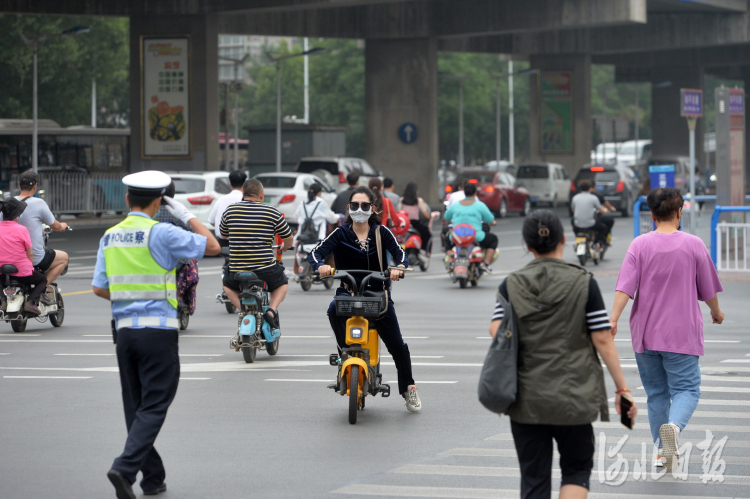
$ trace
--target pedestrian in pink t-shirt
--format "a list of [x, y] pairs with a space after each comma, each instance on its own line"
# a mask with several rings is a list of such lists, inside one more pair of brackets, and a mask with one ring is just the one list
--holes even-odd
[[647, 200], [657, 230], [638, 237], [631, 243], [619, 274], [612, 316], [612, 335], [616, 334], [618, 320], [629, 299], [634, 298], [630, 321], [632, 343], [642, 383], [647, 395], [648, 416], [654, 442], [659, 446], [661, 459], [657, 459], [657, 466], [664, 465], [670, 472], [676, 465], [677, 437], [687, 424], [699, 402], [701, 377], [698, 358], [704, 354], [703, 319], [698, 301], [704, 301], [708, 305], [714, 324], [721, 324], [725, 317], [719, 306], [717, 293], [724, 291], [704, 243], [698, 237], [679, 231], [683, 201], [679, 192], [671, 187], [650, 190]]
[[[10, 274], [16, 280], [22, 283], [35, 286], [29, 295], [23, 309], [31, 314], [40, 315], [41, 311], [38, 307], [40, 296], [46, 291], [47, 281], [45, 275], [34, 269], [32, 264], [33, 258], [31, 239], [27, 228], [17, 222], [22, 215], [27, 205], [22, 201], [13, 198], [0, 202], [0, 211], [4, 217], [0, 224], [0, 265], [12, 265], [16, 268], [17, 272]], [[0, 310], [6, 311], [7, 303], [4, 293], [0, 298]]]

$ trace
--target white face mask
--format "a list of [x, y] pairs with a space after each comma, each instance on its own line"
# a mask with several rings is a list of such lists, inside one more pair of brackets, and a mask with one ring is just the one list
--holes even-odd
[[357, 223], [366, 223], [372, 214], [372, 208], [367, 211], [362, 211], [361, 206], [360, 209], [356, 211], [350, 211], [350, 215], [353, 221]]

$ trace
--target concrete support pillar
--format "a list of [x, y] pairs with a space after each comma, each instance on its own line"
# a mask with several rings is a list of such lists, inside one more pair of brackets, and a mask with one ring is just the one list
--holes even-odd
[[[662, 155], [674, 155], [689, 156], [689, 130], [686, 118], [680, 116], [680, 88], [703, 89], [704, 75], [702, 67], [666, 67], [651, 69], [652, 96], [652, 152], [653, 156]], [[705, 117], [697, 120], [696, 133], [696, 160], [701, 166], [705, 160], [703, 142]], [[713, 95], [704, 95], [704, 103], [713, 99]]]
[[[591, 90], [591, 56], [586, 54], [554, 55], [537, 54], [530, 57], [531, 68], [541, 71], [531, 75], [530, 126], [528, 159], [532, 161], [546, 161], [562, 164], [572, 179], [583, 165], [590, 162], [590, 153], [592, 149]], [[549, 128], [542, 126], [542, 93], [540, 72], [572, 72], [572, 106], [571, 127], [572, 135], [571, 150], [567, 152], [555, 152], [543, 151], [544, 130]], [[565, 98], [563, 89], [560, 98]]]
[[[218, 80], [218, 19], [216, 15], [201, 15], [159, 16], [134, 16], [130, 18], [130, 90], [131, 122], [130, 171], [155, 170], [219, 170], [219, 145], [218, 141], [219, 125]], [[192, 148], [192, 159], [144, 159], [142, 147], [143, 121], [141, 114], [141, 38], [155, 36], [176, 36], [189, 35], [191, 44], [190, 57], [190, 95], [189, 120]]]
[[[365, 87], [366, 99], [366, 157], [373, 167], [394, 179], [396, 190], [401, 192], [408, 181], [418, 182], [420, 196], [434, 206], [439, 202], [437, 176], [438, 158], [437, 53], [437, 40], [429, 38], [412, 39], [366, 39]], [[399, 128], [410, 123], [415, 130], [416, 140], [408, 144], [399, 137]]]

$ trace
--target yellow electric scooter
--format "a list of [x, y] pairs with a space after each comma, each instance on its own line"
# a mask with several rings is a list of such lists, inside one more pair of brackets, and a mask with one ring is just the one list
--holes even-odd
[[[388, 397], [390, 393], [390, 385], [382, 383], [382, 375], [380, 371], [380, 339], [376, 328], [371, 326], [371, 321], [375, 320], [386, 311], [388, 304], [386, 291], [377, 292], [367, 291], [368, 282], [372, 280], [383, 281], [390, 280], [390, 270], [412, 271], [410, 269], [388, 267], [386, 271], [352, 270], [344, 271], [332, 269], [330, 276], [320, 276], [324, 278], [340, 279], [348, 284], [351, 296], [335, 296], [336, 312], [339, 317], [348, 317], [346, 324], [346, 347], [342, 349], [341, 354], [331, 354], [329, 360], [330, 365], [338, 367], [337, 383], [328, 386], [344, 396], [349, 396], [349, 424], [357, 423], [358, 411], [365, 408], [365, 398], [368, 393], [374, 396], [380, 393], [382, 397]], [[365, 274], [359, 285], [352, 274]]]

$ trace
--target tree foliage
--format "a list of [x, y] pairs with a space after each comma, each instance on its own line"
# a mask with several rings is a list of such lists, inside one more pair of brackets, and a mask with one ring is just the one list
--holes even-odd
[[58, 34], [74, 26], [90, 27], [91, 32], [77, 36], [66, 36], [41, 43], [38, 49], [38, 86], [39, 118], [53, 119], [63, 126], [91, 124], [91, 95], [92, 79], [97, 82], [97, 122], [99, 126], [126, 126], [129, 119], [129, 76], [128, 18], [19, 15], [8, 14], [0, 16], [0, 77], [2, 92], [0, 99], [0, 117], [12, 119], [32, 119], [32, 84], [33, 50], [22, 41], [21, 33], [29, 39]]

